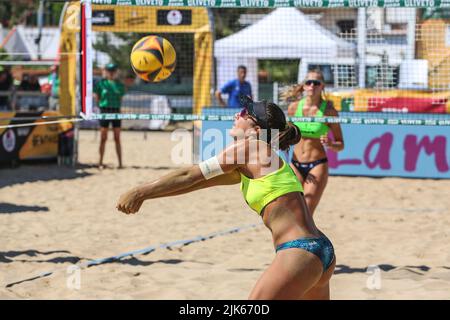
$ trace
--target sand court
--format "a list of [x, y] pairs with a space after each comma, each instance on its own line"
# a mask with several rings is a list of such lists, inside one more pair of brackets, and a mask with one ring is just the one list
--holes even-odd
[[[170, 132], [150, 132], [145, 140], [143, 132], [122, 132], [122, 140], [125, 169], [118, 170], [111, 132], [106, 148], [105, 163], [110, 167], [102, 171], [97, 169], [99, 136], [93, 131], [80, 131], [79, 166], [75, 169], [59, 167], [53, 164], [24, 165], [16, 169], [0, 169], [0, 299], [40, 299], [246, 299], [256, 281], [275, 256], [270, 234], [260, 223], [260, 218], [247, 207], [237, 186], [227, 186], [198, 191], [191, 194], [145, 202], [139, 214], [128, 216], [114, 209], [119, 195], [130, 187], [162, 175], [177, 167], [171, 160], [171, 151], [176, 142], [171, 140]], [[331, 285], [331, 299], [450, 299], [450, 200], [448, 196], [449, 180], [347, 177], [330, 177], [328, 186], [315, 215], [316, 224], [332, 239], [336, 251], [337, 266]], [[176, 248], [156, 250], [146, 255], [140, 255], [80, 270], [80, 289], [68, 287], [72, 274], [67, 270], [71, 265], [177, 240], [187, 239], [250, 224], [258, 224], [253, 228]], [[6, 284], [29, 278], [53, 270], [53, 275], [28, 281], [6, 288]]]

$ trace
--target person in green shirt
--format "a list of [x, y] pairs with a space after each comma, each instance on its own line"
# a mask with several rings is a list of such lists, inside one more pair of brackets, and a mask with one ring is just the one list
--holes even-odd
[[59, 69], [58, 65], [53, 65], [50, 70], [50, 73], [48, 77], [48, 82], [51, 86], [50, 92], [48, 92], [49, 96], [49, 109], [52, 110], [58, 110], [59, 108], [59, 89], [60, 83], [59, 74]]
[[[101, 113], [120, 113], [121, 101], [125, 93], [125, 86], [117, 78], [117, 65], [113, 63], [110, 63], [105, 66], [105, 77], [100, 80], [94, 87], [94, 95]], [[99, 166], [100, 170], [104, 168], [103, 161], [109, 126], [110, 122], [112, 124], [117, 155], [119, 164], [119, 168], [123, 168], [122, 159], [122, 154], [120, 137], [121, 125], [121, 120], [100, 120], [101, 139], [99, 151], [100, 155]]]

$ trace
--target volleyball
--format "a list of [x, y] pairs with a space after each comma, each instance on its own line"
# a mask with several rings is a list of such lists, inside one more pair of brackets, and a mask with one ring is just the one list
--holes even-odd
[[133, 47], [130, 58], [132, 68], [137, 75], [142, 79], [148, 82], [159, 82], [168, 78], [174, 70], [176, 65], [176, 51], [170, 42], [166, 39], [155, 35], [147, 36], [139, 40]]

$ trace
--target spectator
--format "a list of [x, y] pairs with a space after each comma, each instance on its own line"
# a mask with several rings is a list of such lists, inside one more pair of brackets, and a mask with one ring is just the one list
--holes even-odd
[[48, 82], [51, 86], [51, 89], [49, 93], [49, 106], [50, 110], [57, 110], [59, 106], [59, 89], [60, 81], [58, 71], [59, 73], [59, 68], [56, 64], [51, 67], [51, 72], [48, 77]]
[[22, 94], [18, 93], [19, 99], [19, 105], [22, 110], [28, 109], [30, 111], [34, 111], [40, 108], [45, 108], [47, 105], [47, 98], [40, 95], [41, 91], [41, 87], [39, 83], [37, 75], [30, 75], [26, 73], [22, 76], [22, 80], [18, 88], [18, 91], [36, 92], [38, 94]]
[[[117, 79], [117, 65], [113, 63], [110, 63], [105, 66], [104, 74], [106, 75], [94, 86], [94, 95], [100, 109], [100, 113], [120, 113], [121, 101], [125, 93], [125, 86], [121, 81]], [[121, 124], [121, 120], [100, 120], [101, 138], [99, 151], [100, 155], [99, 168], [104, 169], [103, 160], [109, 125], [111, 122], [113, 129], [114, 137], [117, 155], [119, 164], [119, 168], [123, 168], [122, 161], [122, 155], [120, 138]]]
[[220, 90], [216, 91], [216, 97], [222, 106], [226, 106], [226, 105], [222, 98], [221, 94], [228, 94], [228, 107], [235, 108], [240, 108], [239, 96], [242, 95], [248, 96], [252, 99], [252, 91], [250, 83], [245, 80], [247, 72], [247, 68], [241, 64], [237, 69], [237, 79], [232, 80], [226, 83]]
[[20, 82], [19, 90], [24, 91], [39, 91], [40, 93], [41, 89], [40, 84], [39, 84], [37, 76], [35, 75], [24, 74], [23, 77], [21, 84]]
[[0, 110], [9, 110], [11, 109], [9, 100], [10, 90], [12, 89], [13, 79], [9, 69], [4, 68], [0, 65]]

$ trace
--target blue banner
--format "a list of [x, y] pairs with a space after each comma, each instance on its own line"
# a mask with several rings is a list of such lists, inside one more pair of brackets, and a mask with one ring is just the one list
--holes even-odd
[[[450, 131], [448, 127], [436, 126], [362, 125], [346, 125], [341, 125], [343, 131], [345, 147], [343, 151], [338, 153], [327, 151], [329, 161], [330, 175], [337, 175], [372, 176], [386, 177], [390, 176], [424, 178], [450, 178]], [[233, 121], [202, 121], [200, 140], [200, 159], [204, 160], [216, 154], [232, 141], [228, 132], [232, 127]], [[221, 114], [233, 114], [237, 110], [227, 109], [220, 109]], [[217, 112], [217, 109], [205, 111], [204, 114]]]
[[450, 129], [442, 127], [407, 126], [391, 126], [387, 125], [375, 126], [353, 125], [342, 125], [345, 145], [345, 149], [339, 153], [328, 151], [330, 174], [345, 175], [414, 177], [427, 178], [450, 178], [449, 159], [450, 161]]

